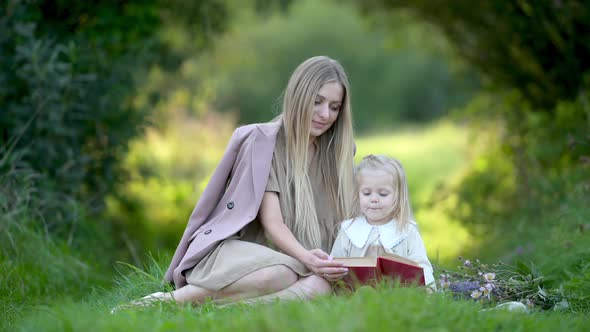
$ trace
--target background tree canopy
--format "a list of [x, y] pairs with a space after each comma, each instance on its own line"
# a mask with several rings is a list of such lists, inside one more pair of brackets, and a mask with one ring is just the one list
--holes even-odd
[[397, 8], [409, 8], [426, 20], [440, 27], [452, 43], [461, 56], [485, 74], [496, 88], [510, 87], [521, 91], [525, 99], [538, 111], [550, 111], [558, 101], [575, 99], [584, 87], [584, 74], [590, 70], [590, 44], [587, 39], [590, 32], [590, 10], [586, 1], [545, 1], [541, 3], [529, 1], [481, 1], [476, 3], [464, 0], [456, 1], [426, 1], [371, 0], [361, 2], [367, 11]]
[[[240, 28], [233, 29], [218, 42], [214, 51], [195, 60], [191, 67], [205, 69], [201, 74], [205, 83], [215, 94], [210, 96], [210, 103], [214, 109], [237, 112], [241, 123], [266, 121], [280, 111], [280, 96], [291, 73], [297, 65], [310, 56], [324, 54], [339, 60], [346, 69], [350, 77], [355, 124], [361, 132], [377, 128], [387, 128], [402, 122], [432, 120], [446, 114], [449, 109], [464, 103], [475, 81], [451, 68], [447, 58], [441, 56], [442, 50], [433, 48], [429, 49], [411, 43], [412, 38], [420, 38], [427, 44], [438, 39], [435, 29], [429, 37], [418, 35], [427, 28], [400, 15], [394, 30], [402, 30], [413, 35], [392, 44], [385, 32], [372, 30], [351, 4], [313, 1], [299, 1], [290, 5], [288, 13], [277, 13], [261, 21], [255, 16], [245, 16], [233, 24]], [[413, 25], [414, 30], [406, 29]]]
[[52, 193], [39, 201], [41, 210], [48, 209], [53, 216], [47, 220], [48, 229], [55, 229], [75, 223], [76, 214], [71, 206], [79, 200], [91, 211], [97, 212], [102, 210], [104, 198], [122, 178], [121, 158], [126, 154], [128, 141], [139, 134], [147, 121], [151, 106], [139, 107], [133, 103], [133, 98], [148, 67], [155, 62], [162, 63], [173, 70], [178, 57], [170, 43], [157, 37], [157, 33], [171, 20], [200, 38], [194, 39], [190, 49], [197, 50], [207, 45], [208, 36], [223, 29], [226, 18], [225, 4], [219, 1], [164, 1], [147, 0], [131, 2], [112, 1], [90, 2], [66, 1], [8, 1], [0, 5], [0, 76], [0, 166], [9, 177], [14, 169], [27, 169], [37, 175], [34, 179]]
[[[467, 1], [417, 1], [375, 0], [361, 3], [369, 16], [375, 11], [405, 9], [441, 28], [460, 56], [481, 74], [488, 90], [480, 92], [460, 114], [464, 118], [470, 118], [476, 130], [473, 141], [475, 147], [478, 141], [485, 146], [457, 186], [451, 189], [455, 203], [450, 204], [449, 212], [486, 240], [476, 245], [481, 248], [494, 243], [516, 227], [526, 230], [529, 216], [538, 215], [540, 211], [564, 210], [574, 214], [574, 208], [568, 209], [563, 200], [573, 200], [572, 206], [578, 206], [580, 198], [585, 203], [589, 197], [590, 125], [590, 42], [590, 5], [584, 1], [551, 1], [543, 2], [517, 1], [487, 1], [474, 3]], [[520, 226], [516, 226], [514, 220], [521, 218]], [[482, 132], [494, 133], [488, 137]]]

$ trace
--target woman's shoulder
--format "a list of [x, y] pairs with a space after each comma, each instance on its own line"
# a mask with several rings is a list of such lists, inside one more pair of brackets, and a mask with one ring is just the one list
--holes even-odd
[[266, 135], [264, 136], [275, 137], [280, 128], [281, 123], [277, 121], [262, 123], [258, 123], [243, 125], [236, 128], [233, 133], [232, 138], [238, 140], [242, 140], [252, 135], [261, 134]]

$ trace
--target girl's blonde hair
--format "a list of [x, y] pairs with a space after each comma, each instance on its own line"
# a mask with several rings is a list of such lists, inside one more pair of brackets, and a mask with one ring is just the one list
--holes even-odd
[[413, 218], [411, 207], [406, 175], [404, 169], [399, 160], [382, 155], [375, 155], [371, 154], [364, 157], [356, 167], [354, 199], [357, 217], [363, 214], [360, 210], [360, 203], [359, 192], [360, 184], [359, 175], [364, 170], [380, 170], [389, 173], [392, 177], [393, 181], [392, 185], [397, 195], [397, 200], [391, 214], [390, 218], [397, 220], [397, 225], [399, 230], [405, 230], [408, 225]]
[[[286, 196], [286, 208], [294, 213], [293, 219], [284, 221], [294, 231], [295, 235], [306, 248], [326, 248], [331, 243], [322, 243], [321, 229], [332, 230], [337, 222], [351, 215], [353, 185], [353, 145], [354, 147], [349, 82], [342, 66], [336, 61], [325, 56], [317, 56], [304, 61], [293, 73], [283, 94], [283, 109], [279, 118], [283, 124], [285, 151], [286, 155], [275, 159], [279, 166], [286, 170], [287, 188], [292, 188], [281, 193]], [[309, 177], [308, 162], [310, 158], [308, 151], [314, 102], [320, 89], [326, 84], [335, 82], [341, 84], [344, 91], [341, 108], [337, 119], [327, 131], [316, 139], [320, 170], [323, 180], [336, 214], [336, 219], [328, 222], [333, 224], [320, 226], [315, 207], [314, 194]], [[329, 234], [331, 238], [335, 234]]]

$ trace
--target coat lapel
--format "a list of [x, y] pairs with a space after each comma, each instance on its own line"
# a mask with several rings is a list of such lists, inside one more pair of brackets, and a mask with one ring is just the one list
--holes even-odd
[[269, 177], [276, 140], [276, 136], [280, 127], [280, 122], [274, 122], [267, 125], [257, 127], [262, 133], [264, 135], [257, 135], [254, 143], [254, 147], [251, 151], [252, 169], [253, 191], [256, 196], [257, 201], [261, 201], [261, 197], [265, 190]]

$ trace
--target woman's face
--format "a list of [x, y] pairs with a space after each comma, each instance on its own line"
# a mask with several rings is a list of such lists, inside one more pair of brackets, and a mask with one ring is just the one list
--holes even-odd
[[341, 84], [336, 82], [332, 82], [323, 85], [316, 96], [314, 103], [311, 128], [310, 133], [310, 138], [313, 142], [315, 138], [320, 136], [330, 128], [337, 119], [342, 106], [344, 90]]

